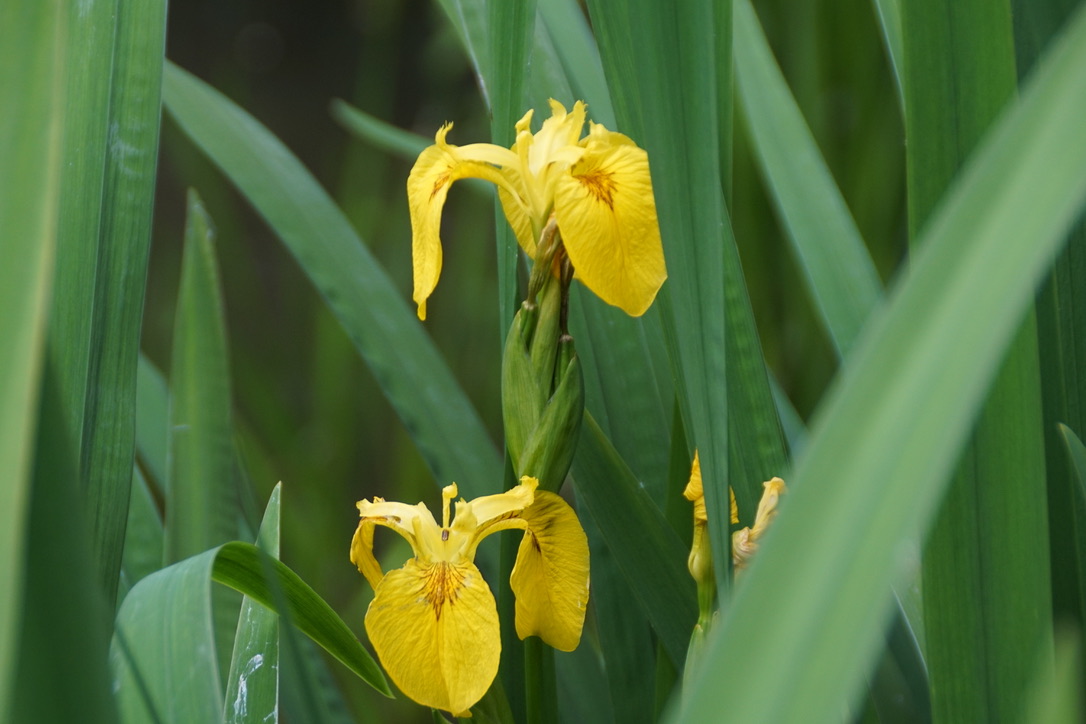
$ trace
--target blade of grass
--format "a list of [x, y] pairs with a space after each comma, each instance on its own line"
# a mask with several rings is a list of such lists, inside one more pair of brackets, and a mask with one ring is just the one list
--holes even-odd
[[135, 449], [134, 431], [136, 375], [152, 217], [161, 108], [161, 89], [166, 9], [164, 0], [127, 0], [119, 5], [110, 100], [108, 152], [104, 171], [103, 202], [95, 283], [93, 323], [83, 433], [82, 468], [87, 484], [89, 504], [93, 512], [91, 527], [96, 571], [110, 603], [114, 607], [121, 563]]
[[347, 129], [370, 142], [376, 147], [402, 159], [413, 162], [424, 149], [432, 143], [431, 139], [400, 129], [354, 107], [340, 99], [334, 99], [331, 104], [331, 112], [334, 119]]
[[[1031, 308], [1003, 363], [925, 547], [923, 562], [924, 612], [933, 713], [938, 721], [1008, 720], [1017, 716], [1038, 650], [1051, 652], [1051, 589], [1047, 548], [1034, 544], [1038, 536], [1047, 539], [1044, 451], [1035, 319]], [[962, 1], [948, 9], [941, 3], [912, 2], [903, 8], [905, 108], [910, 229], [915, 238], [962, 163], [1006, 101], [1014, 95], [1016, 78], [1010, 4]]]
[[714, 716], [722, 701], [736, 720], [802, 722], [835, 719], [854, 694], [879, 643], [890, 602], [890, 585], [899, 569], [898, 546], [930, 521], [987, 387], [1045, 269], [1086, 200], [1086, 144], [1081, 137], [1081, 119], [1086, 112], [1086, 12], [1079, 11], [1066, 34], [1052, 48], [1017, 101], [986, 136], [926, 228], [913, 261], [865, 331], [818, 415], [804, 454], [797, 462], [788, 499], [732, 602], [732, 607], [712, 636], [704, 666], [685, 705], [670, 720], [695, 721]]
[[164, 534], [163, 523], [148, 484], [138, 465], [134, 470], [126, 532], [125, 545], [123, 554], [119, 600], [141, 579], [161, 568], [163, 564]]
[[1071, 429], [1064, 425], [1059, 424], [1059, 431], [1063, 438], [1068, 456], [1075, 474], [1075, 479], [1078, 489], [1078, 497], [1086, 499], [1086, 447]]
[[[149, 576], [134, 587], [120, 607], [112, 654], [117, 700], [125, 722], [144, 721], [166, 714], [174, 721], [215, 721], [223, 712], [223, 698], [214, 646], [210, 591], [212, 579], [228, 586], [271, 608], [275, 605], [273, 592], [265, 578], [260, 550], [250, 543], [232, 542], [182, 561]], [[272, 559], [275, 575], [288, 606], [290, 617], [298, 628], [375, 689], [391, 697], [390, 690], [379, 668], [342, 620], [307, 584], [281, 562]], [[145, 685], [149, 700], [140, 692], [139, 678]]]
[[610, 127], [614, 127], [614, 114], [598, 48], [580, 5], [574, 0], [538, 0], [538, 10], [546, 29], [553, 41], [555, 49], [575, 97], [588, 103], [590, 116], [597, 122]]
[[468, 499], [497, 490], [501, 478], [500, 460], [478, 416], [401, 296], [337, 207], [300, 163], [261, 125], [219, 93], [177, 67], [167, 65], [164, 94], [168, 110], [181, 127], [243, 192], [291, 251], [325, 299], [371, 369], [439, 481], [456, 481]]
[[20, 110], [0, 114], [0, 193], [0, 227], [3, 231], [4, 263], [0, 265], [0, 339], [4, 340], [0, 354], [0, 465], [6, 480], [0, 487], [0, 717], [10, 712], [12, 680], [17, 668], [16, 646], [24, 586], [24, 557], [39, 391], [55, 251], [60, 180], [64, 98], [67, 11], [65, 4], [24, 1], [0, 5], [0, 107]]
[[[279, 698], [279, 621], [274, 612], [246, 596], [242, 601], [227, 683], [222, 719], [229, 724], [262, 724], [268, 720], [277, 721]], [[257, 541], [257, 547], [273, 558], [279, 558], [280, 483], [274, 488], [266, 508]]]
[[810, 295], [840, 359], [846, 357], [866, 319], [881, 295], [881, 282], [854, 221], [776, 63], [750, 0], [736, 0], [736, 77], [741, 107], [754, 145], [762, 176], [781, 218], [806, 281]]

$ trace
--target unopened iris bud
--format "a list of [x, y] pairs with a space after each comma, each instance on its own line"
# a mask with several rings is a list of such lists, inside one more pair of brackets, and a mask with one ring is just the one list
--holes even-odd
[[583, 378], [572, 338], [562, 332], [560, 323], [562, 296], [559, 280], [551, 279], [541, 290], [535, 303], [527, 300], [515, 317], [507, 338], [502, 367], [502, 392], [503, 418], [508, 448], [516, 475], [530, 475], [538, 479], [542, 489], [557, 491], [568, 472], [576, 446], [584, 408]]

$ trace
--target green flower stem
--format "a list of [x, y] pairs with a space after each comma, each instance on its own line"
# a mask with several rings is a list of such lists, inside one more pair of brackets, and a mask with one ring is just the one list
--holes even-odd
[[528, 724], [554, 724], [558, 721], [557, 710], [557, 696], [553, 649], [545, 644], [539, 637], [531, 636], [524, 641], [525, 663], [525, 688], [527, 720]]

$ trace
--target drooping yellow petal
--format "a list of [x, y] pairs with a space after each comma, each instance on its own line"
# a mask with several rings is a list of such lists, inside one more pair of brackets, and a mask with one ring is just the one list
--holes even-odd
[[648, 308], [667, 277], [653, 194], [647, 154], [624, 135], [612, 132], [598, 124], [592, 124], [590, 135], [584, 141], [586, 152], [570, 171], [557, 179], [554, 198], [554, 210], [567, 252], [579, 279], [600, 298], [634, 316], [641, 316]]
[[441, 215], [450, 185], [457, 180], [468, 177], [481, 178], [501, 186], [507, 183], [493, 163], [515, 162], [516, 158], [509, 150], [489, 144], [474, 144], [462, 148], [446, 143], [445, 138], [452, 125], [446, 124], [440, 128], [435, 137], [435, 145], [429, 147], [421, 153], [410, 173], [407, 184], [413, 239], [412, 251], [414, 282], [413, 300], [418, 304], [419, 319], [426, 319], [426, 301], [436, 286], [442, 266], [442, 250], [440, 240]]
[[386, 671], [395, 684], [408, 696], [421, 704], [463, 716], [484, 695], [497, 673], [501, 648], [499, 623], [494, 598], [477, 568], [471, 563], [456, 565], [445, 562], [425, 564], [412, 559], [402, 569], [390, 571], [377, 588], [365, 620], [367, 633]]
[[516, 597], [516, 631], [521, 640], [534, 634], [559, 651], [572, 651], [577, 647], [581, 635], [589, 593], [589, 553], [587, 539], [574, 511], [559, 495], [537, 490], [535, 502], [520, 514], [528, 523], [510, 580], [511, 587]]

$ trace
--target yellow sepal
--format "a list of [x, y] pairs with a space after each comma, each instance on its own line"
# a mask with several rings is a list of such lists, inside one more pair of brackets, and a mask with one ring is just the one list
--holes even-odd
[[537, 490], [534, 503], [520, 514], [528, 526], [522, 539], [510, 581], [516, 600], [516, 631], [521, 639], [534, 635], [559, 651], [573, 651], [580, 641], [589, 593], [589, 551], [586, 536], [572, 508], [557, 494]]
[[604, 301], [622, 309], [632, 316], [640, 316], [648, 309], [667, 276], [652, 187], [647, 154], [623, 134], [609, 131], [601, 125], [593, 123], [588, 137], [583, 141], [586, 151], [569, 173], [558, 177], [555, 184], [554, 211], [567, 252], [579, 279]]
[[390, 571], [377, 588], [365, 620], [367, 633], [388, 675], [407, 696], [421, 704], [464, 716], [484, 695], [497, 673], [501, 652], [500, 630], [494, 598], [476, 566], [470, 563], [455, 565], [445, 562], [423, 565], [413, 558], [401, 569]]

